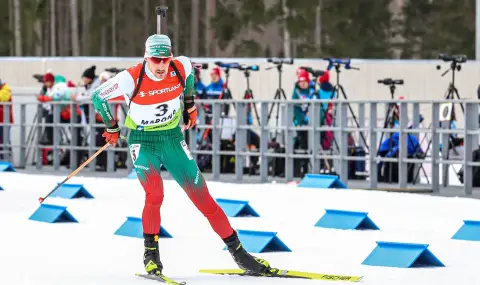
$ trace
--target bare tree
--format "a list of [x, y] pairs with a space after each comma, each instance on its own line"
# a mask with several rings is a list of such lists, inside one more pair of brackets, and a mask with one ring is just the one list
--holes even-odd
[[77, 4], [77, 0], [70, 0], [70, 15], [71, 19], [70, 24], [71, 22], [71, 35], [72, 55], [75, 56], [79, 56], [80, 54], [79, 38], [78, 27], [78, 15]]
[[56, 31], [55, 27], [56, 19], [56, 13], [55, 0], [50, 0], [50, 38], [51, 44], [50, 42], [51, 54], [49, 55], [54, 56], [58, 55], [57, 54], [56, 47]]
[[149, 0], [144, 0], [143, 3], [143, 12], [144, 30], [144, 38], [146, 39], [149, 35], [149, 24], [150, 14], [151, 10], [149, 6]]
[[322, 0], [318, 0], [318, 3], [316, 7], [315, 27], [315, 38], [314, 36], [315, 41], [315, 45], [318, 52], [321, 52], [321, 8]]
[[206, 0], [205, 2], [206, 6], [205, 9], [206, 13], [205, 18], [205, 40], [204, 38], [205, 46], [205, 56], [208, 57], [210, 56], [211, 46], [211, 29], [210, 25], [211, 13], [211, 0]]
[[284, 53], [284, 57], [291, 57], [291, 44], [290, 33], [289, 33], [286, 20], [289, 14], [289, 10], [286, 4], [286, 0], [282, 0], [283, 14], [283, 39]]
[[190, 24], [191, 22], [190, 35], [190, 56], [197, 57], [195, 56], [198, 56], [199, 47], [198, 49], [199, 39], [199, 1], [197, 0], [191, 0], [191, 19]]
[[88, 56], [90, 51], [89, 52], [90, 42], [90, 28], [89, 30], [90, 23], [92, 16], [92, 0], [83, 0], [81, 1], [82, 5], [82, 23], [81, 46], [82, 54], [86, 56]]
[[[112, 15], [111, 19], [112, 23], [112, 30], [111, 34], [112, 38], [112, 56], [116, 56], [117, 55], [116, 30], [116, 15], [117, 11], [116, 6], [116, 0], [112, 0], [112, 4], [111, 2], [112, 8]], [[106, 47], [102, 47], [102, 49], [106, 49]], [[102, 29], [102, 33], [104, 32]]]
[[179, 41], [180, 29], [180, 23], [179, 18], [180, 20], [179, 13], [180, 13], [179, 2], [180, 1], [176, 0], [174, 2], [173, 12], [174, 26], [173, 41], [173, 45], [177, 54], [181, 53], [180, 52], [180, 45]]
[[21, 15], [21, 11], [20, 0], [14, 0], [13, 2], [14, 18], [14, 29], [15, 49], [15, 56], [22, 56], [22, 36]]

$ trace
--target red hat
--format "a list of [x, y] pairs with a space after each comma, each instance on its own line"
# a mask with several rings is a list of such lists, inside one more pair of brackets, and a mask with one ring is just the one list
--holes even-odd
[[216, 74], [217, 76], [221, 76], [221, 72], [220, 68], [216, 67], [214, 68], [213, 68], [210, 74]]
[[325, 75], [323, 75], [318, 79], [320, 83], [327, 82], [329, 82], [330, 78], [329, 71], [325, 71], [324, 74]]
[[46, 73], [43, 77], [43, 82], [54, 82], [55, 80], [54, 75], [51, 73]]
[[298, 77], [297, 81], [299, 82], [301, 81], [305, 81], [309, 82], [310, 80], [310, 76], [308, 72], [302, 69], [298, 73]]

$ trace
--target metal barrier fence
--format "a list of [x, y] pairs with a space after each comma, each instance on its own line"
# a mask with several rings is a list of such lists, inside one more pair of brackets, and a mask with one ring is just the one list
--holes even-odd
[[[308, 173], [322, 173], [327, 165], [330, 171], [334, 170], [343, 182], [348, 185], [349, 166], [352, 161], [365, 161], [369, 189], [377, 189], [380, 163], [398, 163], [398, 188], [405, 189], [412, 183], [423, 183], [418, 174], [424, 174], [429, 189], [438, 193], [441, 185], [448, 186], [449, 166], [457, 165], [463, 168], [463, 186], [466, 197], [472, 194], [473, 166], [480, 166], [480, 162], [473, 162], [473, 151], [479, 148], [479, 102], [463, 100], [420, 101], [402, 100], [361, 101], [317, 100], [299, 101], [255, 100], [197, 100], [200, 121], [194, 129], [186, 132], [191, 153], [196, 159], [202, 155], [211, 155], [213, 179], [219, 179], [221, 174], [221, 156], [234, 156], [234, 171], [236, 180], [245, 179], [244, 169], [246, 160], [258, 158], [258, 175], [261, 182], [266, 182], [272, 175], [271, 162], [284, 158], [284, 181], [294, 180], [294, 164], [296, 159], [308, 160]], [[104, 124], [95, 122], [95, 113], [93, 106], [89, 104], [88, 121], [73, 112], [68, 122], [61, 118], [61, 110], [67, 106], [74, 110], [77, 106], [70, 102], [57, 102], [47, 103], [52, 107], [53, 121], [47, 124], [44, 119], [44, 104], [33, 102], [29, 103], [12, 104], [15, 115], [14, 123], [9, 123], [10, 103], [2, 103], [4, 111], [1, 134], [0, 153], [4, 160], [11, 161], [19, 168], [32, 164], [40, 171], [44, 165], [42, 149], [51, 149], [54, 169], [60, 169], [61, 153], [68, 152], [69, 166], [72, 170], [79, 166], [79, 153], [90, 156], [104, 144], [95, 140], [95, 132], [103, 132]], [[399, 136], [398, 157], [380, 157], [377, 151], [382, 139], [395, 133]], [[115, 172], [115, 155], [122, 153], [129, 157], [127, 146], [106, 149], [106, 171]], [[447, 118], [452, 105], [457, 112], [464, 109], [464, 122], [456, 122], [464, 128], [451, 129], [451, 121], [441, 122], [440, 118]], [[294, 109], [300, 105], [307, 106], [309, 121], [307, 125], [293, 126]], [[294, 143], [299, 131], [306, 131], [308, 139], [308, 148], [301, 154], [294, 149]], [[409, 157], [408, 152], [410, 136], [414, 136], [420, 143], [424, 156]], [[463, 136], [463, 154], [451, 155], [451, 138], [456, 135]], [[386, 127], [391, 105], [398, 108], [398, 127]], [[356, 138], [355, 145], [366, 149], [365, 157], [352, 156], [350, 152], [352, 134]], [[207, 129], [211, 132], [211, 149], [201, 149], [202, 139], [197, 135]], [[322, 132], [333, 132], [332, 146], [328, 151], [322, 148], [321, 140]], [[258, 151], [248, 148], [249, 131], [255, 132], [260, 139]], [[420, 127], [420, 109], [427, 110], [432, 121], [429, 127]], [[222, 140], [230, 137], [235, 134], [234, 150], [227, 151], [220, 148]], [[325, 106], [334, 106], [330, 112], [333, 116], [333, 122], [330, 126], [322, 123], [319, 118], [328, 111]], [[285, 153], [274, 152], [269, 146], [273, 138], [285, 147]], [[42, 135], [49, 126], [53, 130], [53, 140], [48, 144], [42, 141]], [[203, 104], [211, 105], [211, 123], [207, 123]], [[251, 124], [247, 123], [248, 112], [260, 118]], [[221, 112], [227, 103], [232, 110], [229, 118]], [[409, 172], [412, 165], [415, 169], [415, 180], [409, 181]], [[90, 171], [97, 171], [94, 160], [88, 167]], [[131, 171], [132, 163], [128, 158], [127, 167]], [[129, 129], [122, 128], [123, 135]]]

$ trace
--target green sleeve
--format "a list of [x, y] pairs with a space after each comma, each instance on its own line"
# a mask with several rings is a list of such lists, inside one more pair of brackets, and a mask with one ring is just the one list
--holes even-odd
[[194, 96], [194, 74], [192, 70], [192, 73], [189, 74], [186, 80], [185, 88], [183, 93], [184, 95], [184, 97], [189, 97]]
[[107, 99], [103, 98], [100, 95], [102, 90], [99, 86], [94, 91], [92, 95], [92, 100], [94, 107], [99, 115], [100, 115], [103, 121], [109, 128], [113, 127], [117, 123], [110, 109]]
[[114, 98], [126, 96], [130, 97], [133, 92], [134, 87], [134, 83], [133, 79], [126, 69], [115, 76], [94, 89], [91, 96], [93, 105], [97, 112], [101, 117], [103, 122], [110, 128], [116, 125], [117, 123], [110, 109], [108, 100]]

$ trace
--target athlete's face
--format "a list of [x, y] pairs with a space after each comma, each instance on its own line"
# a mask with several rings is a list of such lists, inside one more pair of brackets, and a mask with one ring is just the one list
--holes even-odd
[[164, 79], [168, 71], [169, 66], [171, 59], [170, 57], [160, 58], [154, 57], [152, 57], [147, 60], [148, 65], [147, 65], [151, 72], [159, 79]]

